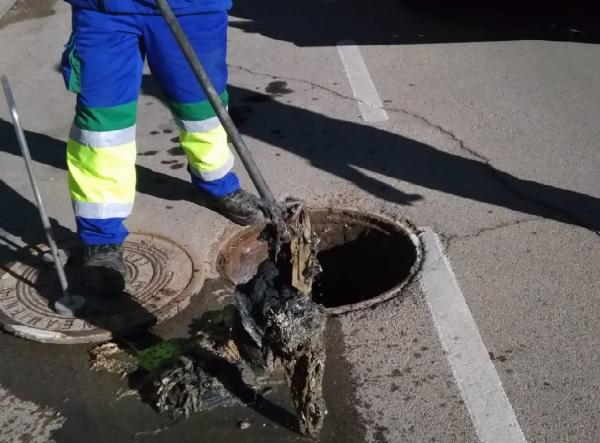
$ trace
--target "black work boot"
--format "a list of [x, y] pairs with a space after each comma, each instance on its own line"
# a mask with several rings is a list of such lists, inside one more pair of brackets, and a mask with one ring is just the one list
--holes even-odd
[[263, 204], [260, 198], [241, 189], [232, 193], [219, 197], [213, 196], [206, 193], [202, 192], [203, 199], [208, 207], [214, 210], [235, 223], [245, 226], [248, 225], [258, 225], [266, 222], [266, 218]]
[[125, 287], [126, 269], [120, 244], [108, 244], [104, 245], [98, 245], [84, 246], [83, 257], [83, 277], [86, 290], [92, 295], [103, 296], [121, 293]]

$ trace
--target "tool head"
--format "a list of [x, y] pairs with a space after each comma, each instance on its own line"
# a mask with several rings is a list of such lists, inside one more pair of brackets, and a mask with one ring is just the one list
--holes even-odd
[[[46, 266], [50, 268], [55, 267], [55, 263], [53, 255], [51, 249], [42, 253], [41, 258], [42, 263]], [[69, 259], [69, 252], [64, 249], [58, 249], [57, 254], [60, 261], [60, 264], [64, 267], [67, 263]]]
[[277, 203], [270, 211], [270, 221], [273, 226], [280, 243], [288, 243], [298, 236], [300, 233], [298, 222], [306, 204], [301, 200], [289, 197], [281, 203]]
[[62, 297], [55, 302], [53, 307], [55, 312], [64, 315], [73, 315], [77, 312], [82, 309], [85, 304], [85, 298], [81, 296], [70, 294], [72, 295], [64, 296]]

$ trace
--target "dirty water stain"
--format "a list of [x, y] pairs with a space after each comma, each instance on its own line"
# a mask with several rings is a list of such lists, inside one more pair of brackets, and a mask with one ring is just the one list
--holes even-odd
[[273, 95], [278, 96], [288, 94], [294, 92], [293, 90], [287, 87], [287, 81], [271, 81], [266, 88], [266, 92]]
[[339, 320], [330, 318], [327, 323], [326, 332], [326, 352], [327, 358], [323, 383], [323, 391], [328, 411], [321, 437], [321, 441], [339, 441], [339, 435], [345, 435], [344, 441], [348, 443], [355, 442], [365, 442], [366, 428], [361, 416], [356, 408], [358, 401], [355, 394], [357, 384], [352, 375], [350, 362], [344, 357], [346, 347]]
[[137, 155], [142, 156], [153, 156], [157, 154], [159, 152], [156, 150], [151, 150], [147, 151], [141, 152]]
[[179, 137], [177, 136], [172, 138], [169, 140], [173, 143], [179, 143]]
[[[100, 374], [91, 376], [87, 368], [89, 363], [86, 347], [77, 345], [66, 347], [58, 357], [46, 345], [24, 341], [8, 335], [0, 335], [0, 348], [13, 358], [4, 365], [2, 383], [6, 384], [20, 396], [30, 398], [41, 404], [58, 405], [68, 420], [65, 426], [53, 435], [55, 441], [79, 441], [93, 428], [95, 441], [209, 441], [216, 443], [235, 441], [307, 443], [311, 441], [266, 418], [260, 411], [267, 411], [267, 405], [259, 404], [258, 413], [245, 407], [227, 409], [223, 408], [197, 414], [172, 426], [166, 418], [159, 416], [147, 405], [134, 398], [125, 398], [115, 402], [116, 391], [127, 388], [127, 382], [116, 376]], [[355, 387], [350, 364], [344, 359], [345, 347], [339, 321], [330, 318], [327, 329], [327, 363], [325, 367], [325, 392], [329, 410], [320, 439], [321, 443], [361, 443], [366, 441], [366, 430], [356, 409]], [[192, 318], [216, 306], [208, 295], [224, 289], [221, 283], [206, 281], [206, 289], [192, 299], [190, 306], [176, 317], [160, 325], [161, 331], [153, 330], [161, 339], [166, 335], [185, 336]], [[287, 388], [283, 387], [271, 397], [273, 402], [290, 410]], [[246, 417], [252, 426], [241, 434], [236, 423]], [[56, 390], [44, 382], [51, 377], [65, 389]], [[93, 414], [80, 406], [88, 404], [93, 399]], [[112, 426], [96, 426], [99, 420]], [[31, 366], [31, 361], [39, 362], [41, 367]], [[135, 337], [128, 337], [132, 341], [137, 342]], [[154, 435], [156, 429], [161, 435]]]
[[160, 131], [154, 130], [150, 132], [150, 135], [156, 135], [160, 134]]
[[36, 0], [18, 0], [0, 20], [0, 30], [6, 26], [28, 20], [37, 19], [51, 16], [56, 14], [54, 7], [58, 0], [46, 0], [42, 1]]
[[176, 159], [172, 160], [163, 160], [162, 159], [161, 164], [173, 164], [178, 163], [178, 160], [174, 160]]
[[176, 156], [181, 156], [185, 155], [185, 154], [183, 150], [180, 146], [176, 146], [167, 150], [167, 152], [169, 155]]
[[184, 167], [186, 165], [183, 163], [176, 163], [178, 164], [174, 164], [169, 167], [174, 170], [176, 169], [180, 169]]
[[173, 130], [171, 129], [167, 129], [169, 128], [163, 130], [164, 135], [165, 134], [169, 134], [173, 133]]

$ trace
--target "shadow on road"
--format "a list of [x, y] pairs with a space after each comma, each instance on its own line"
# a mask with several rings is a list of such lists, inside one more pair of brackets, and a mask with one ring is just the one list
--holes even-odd
[[523, 2], [499, 0], [481, 2], [460, 0], [428, 0], [422, 1], [381, 0], [377, 1], [359, 0], [332, 1], [314, 0], [287, 2], [276, 0], [238, 0], [234, 2], [230, 25], [249, 33], [258, 33], [273, 39], [287, 41], [299, 46], [333, 46], [344, 40], [351, 40], [361, 45], [389, 45], [524, 40], [539, 40], [596, 43], [600, 43], [600, 29], [597, 25], [600, 19], [600, 6], [595, 2], [586, 1], [554, 2], [531, 0]]
[[245, 110], [244, 121], [240, 121], [242, 133], [283, 149], [308, 160], [314, 167], [352, 182], [375, 197], [401, 205], [407, 205], [422, 197], [403, 192], [399, 187], [392, 187], [374, 178], [363, 174], [361, 170], [369, 171], [436, 191], [525, 213], [595, 230], [600, 230], [600, 199], [584, 194], [516, 177], [479, 160], [471, 159], [445, 152], [423, 143], [370, 126], [333, 118], [283, 103], [265, 95], [258, 99], [257, 92], [230, 86], [231, 110], [235, 114], [237, 104], [242, 103]]
[[[283, 103], [263, 94], [237, 87], [230, 87], [232, 115], [244, 116], [236, 121], [245, 134], [307, 159], [314, 167], [352, 182], [372, 196], [401, 205], [408, 205], [423, 198], [419, 195], [409, 194], [398, 187], [391, 186], [360, 171], [370, 171], [384, 176], [448, 194], [570, 224], [577, 225], [596, 231], [600, 230], [600, 200], [592, 196], [513, 176], [479, 160], [471, 159], [445, 152], [423, 143], [373, 127], [330, 117]], [[11, 211], [0, 218], [0, 228], [31, 244], [43, 240], [40, 228], [38, 237], [27, 230], [22, 223], [38, 220], [37, 209], [5, 183], [0, 182], [0, 198], [10, 204]], [[187, 181], [137, 165], [138, 192], [169, 200], [188, 200], [198, 202], [192, 185]], [[33, 160], [65, 170], [64, 142], [45, 135], [27, 132]], [[11, 124], [0, 119], [0, 139], [4, 141], [0, 149], [18, 156], [18, 149]], [[144, 76], [143, 91], [148, 94], [158, 93], [149, 76]], [[57, 226], [59, 233], [70, 232]]]

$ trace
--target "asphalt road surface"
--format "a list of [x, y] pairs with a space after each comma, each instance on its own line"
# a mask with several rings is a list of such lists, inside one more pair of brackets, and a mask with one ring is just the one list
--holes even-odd
[[[585, 5], [554, 7], [537, 1], [525, 6], [502, 2], [484, 7], [460, 2], [416, 2], [349, 0], [238, 0], [231, 13], [229, 38], [230, 110], [278, 198], [293, 195], [318, 206], [349, 207], [409, 220], [422, 229], [427, 255], [419, 275], [400, 296], [380, 306], [330, 319], [328, 326], [328, 360], [324, 387], [329, 410], [321, 442], [466, 442], [470, 441], [597, 442], [600, 431], [600, 236], [600, 34], [598, 10]], [[89, 370], [88, 346], [42, 345], [1, 333], [0, 338], [0, 442], [238, 441], [255, 442], [305, 441], [290, 425], [291, 406], [283, 389], [276, 389], [264, 404], [214, 410], [174, 424], [161, 417], [128, 391], [128, 380]], [[70, 12], [67, 4], [51, 0], [19, 0], [0, 20], [0, 72], [9, 75], [19, 105], [48, 210], [61, 238], [72, 235], [74, 227], [65, 179], [64, 143], [72, 120], [74, 97], [66, 92], [56, 66], [69, 34]], [[139, 103], [138, 152], [138, 193], [135, 211], [128, 223], [130, 230], [164, 235], [201, 255], [208, 281], [217, 282], [216, 250], [237, 228], [191, 200], [185, 168], [173, 168], [175, 126], [150, 76], [145, 74]], [[20, 247], [44, 240], [6, 108], [0, 105], [0, 259], [6, 264]], [[151, 332], [166, 337], [185, 333], [191, 319], [207, 310], [215, 295], [209, 284], [186, 311]], [[246, 188], [251, 185], [239, 162], [236, 167]], [[250, 429], [239, 429], [239, 420], [249, 419]]]

